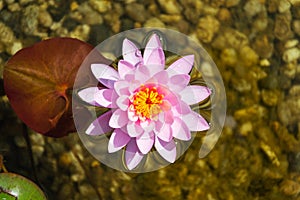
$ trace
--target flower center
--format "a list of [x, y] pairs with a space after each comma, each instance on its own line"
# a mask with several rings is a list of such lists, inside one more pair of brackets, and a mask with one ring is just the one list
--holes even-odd
[[151, 119], [161, 112], [161, 110], [160, 106], [164, 97], [164, 95], [163, 94], [159, 94], [156, 87], [147, 87], [143, 85], [142, 85], [137, 93], [134, 94], [132, 103], [136, 114], [142, 118]]

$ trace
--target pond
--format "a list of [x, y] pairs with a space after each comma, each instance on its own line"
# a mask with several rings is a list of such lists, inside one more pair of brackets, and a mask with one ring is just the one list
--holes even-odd
[[[160, 0], [69, 0], [65, 1], [55, 0], [0, 0], [0, 153], [3, 157], [5, 168], [9, 171], [26, 177], [39, 185], [49, 199], [185, 199], [189, 200], [200, 199], [216, 200], [229, 199], [270, 199], [274, 200], [291, 199], [299, 199], [300, 185], [300, 48], [299, 40], [300, 32], [300, 0], [290, 0]], [[4, 89], [3, 74], [7, 61], [20, 49], [34, 45], [43, 40], [59, 37], [70, 37], [89, 43], [102, 53], [105, 57], [113, 60], [112, 66], [116, 65], [122, 55], [122, 44], [124, 37], [117, 38], [116, 35], [132, 29], [143, 29], [175, 31], [185, 36], [185, 39], [173, 37], [161, 31], [157, 33], [166, 57], [167, 65], [178, 59], [169, 48], [173, 45], [183, 47], [185, 54], [198, 54], [190, 48], [189, 40], [206, 51], [195, 61], [194, 68], [200, 67], [199, 74], [192, 70], [190, 83], [208, 86], [214, 94], [199, 111], [211, 126], [218, 122], [222, 126], [217, 128], [217, 138], [204, 154], [199, 153], [207, 135], [200, 133], [192, 133], [194, 139], [174, 163], [165, 164], [165, 160], [159, 160], [161, 166], [152, 169], [131, 171], [125, 165], [120, 168], [116, 167], [115, 159], [107, 154], [98, 157], [91, 153], [91, 147], [100, 152], [107, 152], [107, 146], [94, 144], [86, 144], [86, 137], [75, 132], [60, 138], [48, 137], [37, 133], [23, 124], [24, 119], [15, 112], [13, 103]], [[141, 36], [129, 33], [127, 38], [144, 47], [151, 36], [146, 33]], [[220, 75], [214, 82], [209, 79], [209, 67], [203, 63], [206, 59], [212, 61], [216, 71]], [[59, 52], [66, 47], [57, 43], [51, 52]], [[39, 119], [38, 110], [31, 109], [30, 118]], [[223, 111], [220, 113], [200, 111], [208, 107]], [[107, 49], [119, 49], [115, 54], [103, 52]], [[46, 48], [44, 52], [37, 52], [31, 57], [36, 59], [38, 53], [48, 56]], [[30, 69], [38, 69], [38, 66], [22, 63]], [[102, 43], [109, 38], [114, 38], [113, 43]], [[215, 102], [216, 95], [220, 95], [222, 100]], [[24, 82], [26, 90], [31, 91]], [[61, 58], [67, 58], [67, 53]], [[146, 167], [148, 162], [142, 162]]]

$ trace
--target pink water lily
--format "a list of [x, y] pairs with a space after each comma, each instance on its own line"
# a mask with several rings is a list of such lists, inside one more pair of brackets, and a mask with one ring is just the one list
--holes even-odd
[[181, 140], [187, 141], [191, 139], [191, 131], [203, 131], [209, 129], [209, 125], [203, 117], [191, 109], [190, 105], [198, 103], [209, 97], [211, 92], [206, 86], [189, 85], [190, 78], [189, 74], [192, 68], [195, 56], [191, 55], [184, 56], [173, 63], [165, 70], [165, 56], [158, 36], [154, 33], [149, 40], [144, 50], [143, 56], [134, 43], [127, 39], [123, 40], [123, 60], [118, 61], [118, 71], [107, 65], [103, 64], [91, 64], [92, 73], [105, 88], [93, 87], [81, 90], [78, 94], [85, 101], [93, 105], [110, 108], [110, 110], [96, 119], [86, 130], [86, 134], [91, 135], [100, 135], [112, 131], [108, 145], [108, 152], [111, 153], [118, 151], [125, 147], [125, 162], [129, 170], [135, 168], [146, 154], [154, 147], [161, 156], [168, 162], [173, 163], [176, 159], [176, 144], [174, 138]]

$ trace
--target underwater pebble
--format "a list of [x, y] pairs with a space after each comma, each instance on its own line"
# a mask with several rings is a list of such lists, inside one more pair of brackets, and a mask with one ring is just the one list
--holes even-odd
[[267, 13], [263, 12], [266, 14], [260, 14], [254, 21], [252, 26], [253, 28], [252, 27], [253, 32], [260, 32], [265, 30], [268, 26], [269, 18], [268, 20]]
[[236, 51], [234, 50], [236, 49], [231, 48], [227, 48], [223, 50], [222, 49], [221, 56], [222, 63], [224, 63], [224, 65], [233, 66], [237, 63], [237, 56], [238, 56]]
[[104, 17], [105, 22], [108, 23], [111, 29], [114, 33], [118, 33], [120, 30], [121, 26], [121, 22], [119, 18], [120, 16], [115, 13], [111, 12], [109, 12], [105, 14]]
[[242, 169], [238, 170], [235, 174], [235, 180], [233, 184], [233, 185], [237, 186], [241, 186], [246, 183], [249, 182], [249, 172], [245, 169]]
[[149, 19], [144, 23], [144, 27], [154, 27], [165, 28], [165, 24], [159, 19], [155, 17]]
[[292, 124], [296, 122], [300, 121], [300, 102], [299, 97], [290, 95], [280, 102], [277, 110], [280, 121], [285, 125]]
[[216, 37], [212, 43], [212, 46], [217, 49], [222, 50], [226, 48], [234, 48], [234, 49], [239, 51], [243, 46], [248, 45], [249, 41], [247, 36], [245, 34], [233, 29], [229, 28], [226, 28], [222, 29], [218, 32], [222, 32], [222, 34], [217, 34]]
[[234, 113], [234, 118], [238, 121], [242, 121], [253, 120], [253, 119], [257, 120], [267, 116], [267, 112], [268, 112], [266, 108], [261, 105], [256, 104], [252, 105], [252, 106], [236, 110]]
[[269, 106], [276, 106], [278, 102], [278, 92], [276, 92], [272, 90], [262, 90], [262, 99], [265, 104]]
[[216, 16], [218, 14], [219, 10], [219, 9], [220, 8], [216, 7], [206, 4], [204, 4], [202, 11], [203, 12], [202, 15], [205, 16]]
[[268, 59], [262, 59], [261, 61], [260, 59], [259, 65], [263, 67], [269, 67], [271, 63], [270, 62]]
[[53, 22], [51, 15], [45, 10], [41, 10], [39, 13], [38, 19], [39, 23], [40, 24], [45, 27], [51, 27], [51, 26]]
[[221, 22], [228, 23], [232, 21], [230, 20], [232, 20], [230, 11], [226, 8], [221, 8], [219, 11], [217, 16], [218, 20], [220, 20]]
[[279, 105], [277, 110], [278, 116], [281, 122], [285, 125], [286, 125], [290, 123], [290, 119], [292, 118], [292, 112], [290, 108], [288, 103], [283, 102], [282, 101]]
[[209, 15], [201, 18], [200, 17], [197, 27], [197, 35], [200, 41], [207, 43], [211, 42], [214, 36], [219, 30], [220, 24], [218, 20], [214, 17]]
[[278, 4], [278, 11], [281, 13], [283, 13], [289, 10], [291, 6], [291, 3], [287, 0], [280, 0]]
[[250, 72], [249, 75], [251, 75], [253, 79], [257, 80], [261, 80], [267, 77], [268, 75], [263, 69], [257, 66], [254, 66]]
[[99, 13], [103, 13], [107, 12], [112, 9], [112, 6], [111, 1], [103, 0], [89, 0], [89, 3], [93, 9], [97, 10]]
[[21, 8], [19, 4], [17, 3], [13, 3], [8, 5], [8, 10], [12, 12], [16, 12], [21, 10]]
[[82, 197], [88, 197], [90, 199], [97, 199], [99, 198], [96, 193], [94, 188], [92, 187], [90, 186], [92, 185], [86, 184], [83, 184], [79, 185], [79, 191]]
[[15, 0], [5, 0], [6, 4], [10, 4], [14, 3]]
[[57, 141], [53, 141], [51, 137], [50, 139], [47, 138], [45, 147], [47, 151], [51, 152], [55, 154], [60, 154], [66, 150], [64, 144]]
[[287, 78], [291, 79], [294, 79], [296, 75], [297, 65], [296, 66], [295, 62], [289, 62], [291, 63], [287, 63], [284, 67], [283, 69], [283, 73]]
[[[282, 143], [285, 150], [291, 153], [299, 153], [300, 151], [300, 142], [295, 136], [293, 133], [289, 132], [286, 126], [279, 126], [277, 130], [276, 129], [276, 134], [280, 142]], [[299, 121], [299, 117], [298, 120], [291, 123], [298, 123]]]
[[198, 21], [202, 10], [203, 8], [203, 3], [202, 1], [188, 0], [180, 0], [181, 5], [182, 3], [183, 9], [183, 14], [186, 18], [187, 20], [193, 24], [197, 24]]
[[147, 10], [145, 8], [143, 4], [134, 3], [126, 5], [125, 9], [126, 13], [129, 17], [135, 21], [140, 22], [145, 22], [148, 16]]
[[35, 1], [36, 0], [19, 0], [19, 2], [21, 5], [25, 5]]
[[35, 5], [29, 5], [23, 10], [23, 14], [21, 20], [21, 27], [23, 32], [28, 35], [34, 35], [37, 33], [38, 21], [39, 11], [39, 7]]
[[290, 3], [295, 6], [295, 5], [299, 5], [300, 4], [300, 0], [289, 0]]
[[177, 23], [182, 19], [181, 15], [171, 15], [161, 14], [159, 17], [161, 21], [163, 21], [165, 23]]
[[252, 132], [253, 131], [253, 127], [251, 122], [249, 121], [247, 121], [240, 125], [239, 130], [240, 135], [245, 136], [246, 136]]
[[225, 2], [226, 7], [232, 7], [237, 6], [240, 2], [240, 0], [226, 0], [226, 4]]
[[294, 196], [299, 194], [300, 192], [300, 184], [292, 180], [284, 180], [280, 185], [280, 191], [284, 193], [285, 195], [290, 196]]
[[23, 136], [22, 135], [18, 135], [14, 137], [14, 141], [17, 147], [22, 148], [28, 147], [27, 146], [26, 142]]
[[290, 88], [289, 93], [289, 95], [294, 96], [299, 96], [300, 98], [300, 85], [294, 85]]
[[65, 183], [61, 185], [60, 184], [59, 190], [57, 194], [57, 198], [60, 199], [73, 199], [75, 195], [73, 194], [76, 194], [75, 189], [73, 185], [69, 183]]
[[13, 42], [12, 45], [8, 46], [7, 48], [7, 52], [11, 55], [13, 55], [17, 52], [23, 48], [23, 46], [21, 42], [19, 41], [15, 41], [17, 42]]
[[60, 167], [65, 168], [67, 168], [72, 164], [73, 160], [72, 154], [68, 152], [65, 152], [63, 153], [59, 156], [58, 163], [60, 166]]
[[272, 41], [266, 36], [268, 35], [262, 35], [264, 36], [260, 36], [256, 37], [254, 43], [252, 45], [253, 49], [260, 57], [265, 58], [270, 58], [272, 55], [274, 50], [274, 46]]
[[299, 44], [299, 41], [296, 39], [290, 39], [292, 40], [288, 40], [284, 45], [284, 46], [286, 49], [294, 47]]
[[32, 145], [32, 151], [34, 155], [36, 164], [38, 160], [38, 159], [43, 155], [44, 151], [45, 150], [43, 146], [39, 145]]
[[214, 169], [215, 169], [219, 168], [221, 157], [220, 159], [220, 155], [218, 151], [213, 151], [209, 154], [208, 159], [208, 164]]
[[158, 3], [161, 8], [165, 13], [170, 14], [179, 14], [181, 12], [181, 8], [179, 4], [178, 4], [176, 0], [158, 0]]
[[87, 41], [89, 39], [90, 27], [89, 25], [83, 24], [85, 25], [80, 25], [75, 28], [71, 33], [70, 31], [70, 37], [76, 38], [80, 40]]
[[72, 163], [71, 174], [71, 180], [74, 182], [79, 182], [84, 180], [85, 179], [85, 175], [84, 171], [78, 162], [74, 163]]
[[251, 18], [252, 17], [256, 15], [262, 11], [263, 10], [263, 6], [259, 0], [249, 0], [249, 2], [248, 0], [244, 6], [244, 9], [246, 13], [247, 16]]
[[298, 35], [300, 35], [300, 20], [294, 20], [292, 24], [294, 32]]
[[288, 63], [296, 60], [300, 57], [300, 49], [296, 47], [289, 49], [287, 49], [283, 54], [282, 59], [286, 62]]
[[233, 88], [239, 92], [249, 92], [252, 88], [251, 83], [243, 78], [233, 77], [232, 81], [231, 79], [233, 87]]
[[290, 28], [291, 21], [290, 14], [278, 14], [275, 19], [274, 32], [275, 37], [280, 40], [285, 40], [291, 37], [292, 35], [291, 26]]
[[201, 66], [201, 71], [204, 75], [209, 77], [213, 77], [215, 76], [214, 72], [213, 67], [209, 62], [204, 62]]
[[239, 54], [240, 59], [243, 61], [243, 65], [249, 67], [257, 64], [259, 60], [259, 56], [257, 54], [252, 48], [248, 46], [245, 46], [241, 48]]
[[276, 166], [279, 166], [280, 164], [280, 163], [275, 152], [273, 151], [272, 150], [270, 146], [261, 141], [260, 143], [260, 147], [267, 156], [272, 163], [273, 164]]
[[78, 15], [80, 16], [75, 16], [75, 13], [77, 12], [73, 12], [72, 18], [78, 19], [76, 20], [84, 24], [94, 25], [95, 24], [102, 24], [103, 22], [103, 18], [101, 14], [93, 9], [87, 2], [85, 2], [79, 6], [77, 10], [78, 10]]
[[0, 41], [5, 45], [9, 45], [13, 43], [15, 41], [15, 37], [13, 32], [9, 27], [4, 24], [5, 23], [0, 22]]

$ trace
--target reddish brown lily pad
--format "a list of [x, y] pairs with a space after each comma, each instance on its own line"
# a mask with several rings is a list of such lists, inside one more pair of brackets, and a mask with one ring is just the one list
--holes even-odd
[[4, 69], [4, 88], [12, 107], [20, 119], [28, 126], [35, 131], [48, 136], [57, 137], [61, 137], [67, 135], [68, 133], [76, 131], [73, 120], [72, 113], [72, 92], [74, 81], [78, 70], [85, 58], [93, 48], [91, 45], [76, 39], [68, 38], [53, 38], [38, 43], [30, 47], [22, 49], [13, 56], [7, 63]]

